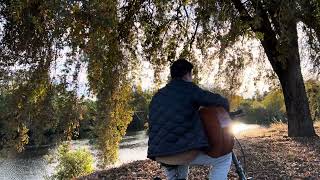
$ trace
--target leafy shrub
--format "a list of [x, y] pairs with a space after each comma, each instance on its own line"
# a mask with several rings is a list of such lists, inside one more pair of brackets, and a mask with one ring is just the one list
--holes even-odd
[[272, 91], [271, 91], [259, 100], [249, 100], [247, 99], [242, 101], [240, 105], [240, 108], [244, 110], [246, 113], [245, 121], [249, 123], [262, 124], [268, 124], [266, 125], [276, 122], [287, 122], [286, 113], [284, 99], [283, 95], [281, 91], [282, 90], [274, 90]]
[[[67, 144], [63, 144], [59, 146], [56, 156], [58, 163], [58, 164], [55, 169], [55, 173], [49, 178], [51, 179], [62, 180], [71, 179], [77, 177], [86, 175], [94, 171], [93, 164], [93, 157], [89, 151], [85, 149], [70, 150], [70, 146]], [[52, 158], [51, 161], [53, 160]]]
[[313, 120], [320, 120], [320, 82], [318, 81], [310, 80], [306, 82], [306, 91], [308, 96], [309, 102], [310, 112]]

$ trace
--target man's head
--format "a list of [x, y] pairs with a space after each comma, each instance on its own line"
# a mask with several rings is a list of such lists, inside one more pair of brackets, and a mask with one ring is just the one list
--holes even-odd
[[192, 74], [191, 72], [193, 68], [193, 65], [191, 63], [184, 59], [178, 59], [177, 61], [173, 62], [173, 63], [170, 67], [171, 78], [174, 79], [182, 79], [186, 81], [192, 81]]

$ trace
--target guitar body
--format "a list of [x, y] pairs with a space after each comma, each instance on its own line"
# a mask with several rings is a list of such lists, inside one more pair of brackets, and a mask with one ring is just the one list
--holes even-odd
[[231, 126], [231, 119], [228, 113], [224, 108], [220, 107], [204, 107], [200, 109], [200, 116], [204, 126], [204, 129], [209, 141], [209, 149], [205, 152], [210, 156], [216, 158], [232, 152], [232, 151], [234, 144], [234, 137], [231, 132], [230, 130]]

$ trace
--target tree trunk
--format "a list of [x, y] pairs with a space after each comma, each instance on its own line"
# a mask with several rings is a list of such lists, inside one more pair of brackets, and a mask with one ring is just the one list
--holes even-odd
[[281, 84], [284, 96], [288, 121], [288, 136], [293, 137], [298, 137], [314, 136], [315, 134], [313, 124], [310, 113], [307, 95], [306, 95], [304, 83], [300, 67], [300, 63], [296, 63], [288, 62], [287, 65], [287, 69], [282, 70], [278, 76]]
[[[283, 63], [277, 64], [276, 72], [279, 78], [282, 88], [284, 96], [288, 121], [288, 136], [293, 137], [307, 137], [316, 135], [314, 130], [313, 123], [310, 112], [308, 98], [305, 89], [303, 77], [301, 71], [297, 34], [296, 23], [295, 21], [289, 21], [285, 29], [285, 38], [281, 40], [280, 46], [284, 46], [285, 52], [282, 58], [277, 60]], [[278, 66], [281, 64], [281, 67]], [[280, 58], [281, 56], [277, 57]]]

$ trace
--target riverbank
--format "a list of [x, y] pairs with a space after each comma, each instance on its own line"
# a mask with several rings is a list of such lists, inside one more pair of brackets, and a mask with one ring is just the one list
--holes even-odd
[[[55, 154], [57, 150], [57, 145], [45, 147], [27, 147], [22, 153], [12, 154], [8, 155], [6, 158], [0, 159], [0, 180], [12, 180], [21, 179], [42, 180], [46, 177], [51, 176], [54, 172], [56, 164], [57, 163], [49, 164], [46, 158]], [[119, 164], [123, 164], [137, 160], [144, 160], [146, 156], [147, 150], [147, 143], [148, 139], [145, 131], [138, 131], [134, 132], [130, 132], [124, 137], [120, 143], [119, 158]], [[97, 163], [99, 159], [98, 154], [99, 152], [96, 148], [95, 144], [89, 139], [79, 139], [70, 141], [72, 149], [79, 149], [85, 148], [89, 150], [94, 157], [94, 167], [97, 168]], [[131, 156], [132, 153], [135, 156]]]
[[[287, 128], [285, 124], [274, 124], [269, 128], [262, 128], [249, 130], [238, 135], [238, 138], [245, 152], [247, 174], [255, 179], [320, 179], [320, 137], [306, 138], [291, 138], [287, 136]], [[123, 180], [133, 180], [152, 179], [155, 177], [165, 178], [164, 174], [157, 163], [149, 160], [143, 160], [126, 164], [119, 167], [95, 172], [92, 174], [85, 177], [78, 178], [79, 180], [90, 179]], [[189, 179], [197, 179], [201, 180], [206, 178], [208, 172], [208, 168], [198, 167], [191, 167], [191, 170], [189, 174]], [[229, 174], [229, 179], [237, 179], [233, 166]], [[315, 126], [317, 134], [320, 135], [320, 122], [316, 122]], [[235, 150], [237, 154], [241, 154], [238, 151], [239, 146], [236, 146]]]

